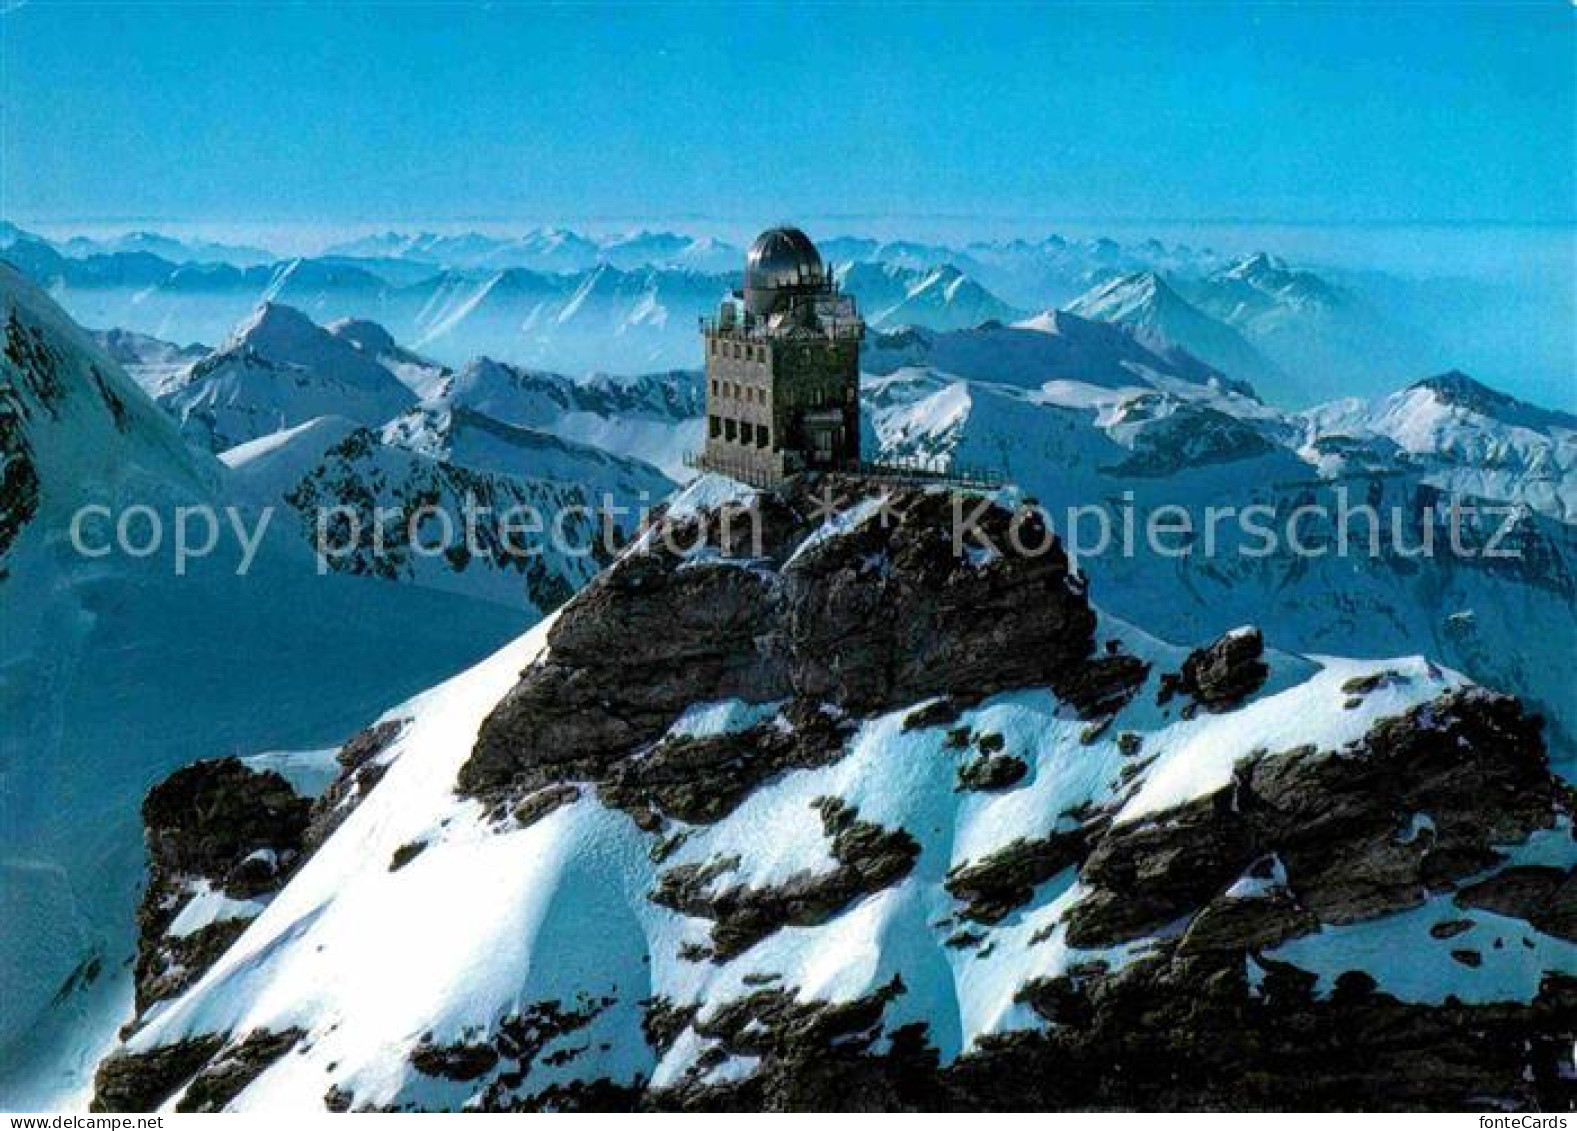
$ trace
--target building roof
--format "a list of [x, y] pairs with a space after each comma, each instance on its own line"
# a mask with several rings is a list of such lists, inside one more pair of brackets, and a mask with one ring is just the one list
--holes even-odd
[[754, 241], [747, 255], [745, 284], [748, 289], [771, 290], [788, 287], [813, 286], [823, 283], [826, 277], [822, 259], [814, 244], [804, 232], [794, 227], [777, 227], [765, 231]]

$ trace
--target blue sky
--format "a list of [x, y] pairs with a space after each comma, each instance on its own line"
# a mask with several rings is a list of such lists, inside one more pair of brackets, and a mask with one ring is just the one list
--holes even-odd
[[69, 4], [0, 0], [0, 212], [17, 221], [150, 220], [265, 222], [577, 221], [778, 216], [1278, 220], [1574, 222], [1577, 214], [1577, 5], [1561, 0], [1512, 7], [899, 5], [713, 4], [676, 8], [449, 4]]

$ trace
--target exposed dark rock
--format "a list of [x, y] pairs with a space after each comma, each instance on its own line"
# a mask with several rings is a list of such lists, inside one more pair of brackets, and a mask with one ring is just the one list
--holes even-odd
[[187, 1087], [176, 1107], [179, 1112], [205, 1113], [220, 1112], [264, 1071], [292, 1049], [305, 1034], [300, 1029], [290, 1029], [277, 1033], [261, 1030], [254, 1031], [241, 1041], [223, 1049], [207, 1063]]
[[850, 727], [811, 703], [796, 700], [784, 709], [783, 716], [790, 725], [786, 728], [769, 722], [740, 732], [705, 737], [666, 739], [640, 757], [616, 764], [598, 791], [605, 802], [623, 809], [648, 808], [690, 823], [711, 823], [724, 817], [765, 780], [789, 769], [825, 765], [842, 756]]
[[140, 942], [136, 970], [139, 1011], [154, 1003], [175, 997], [197, 981], [224, 953], [246, 929], [252, 920], [238, 917], [214, 922], [184, 935], [150, 935], [146, 943]]
[[205, 887], [239, 899], [260, 899], [279, 889], [301, 857], [312, 802], [297, 795], [285, 779], [273, 771], [254, 771], [234, 757], [197, 763], [179, 770], [148, 792], [142, 810], [149, 855], [149, 882], [138, 911], [139, 940], [135, 974], [137, 1013], [154, 1003], [174, 995], [196, 980], [245, 928], [245, 918], [219, 921], [180, 937], [167, 932], [184, 905]]
[[1206, 905], [1190, 923], [1179, 944], [1179, 954], [1189, 955], [1210, 951], [1247, 952], [1274, 945], [1291, 938], [1318, 930], [1320, 922], [1287, 892], [1278, 890], [1256, 897], [1239, 898], [1219, 897]]
[[424, 841], [413, 841], [397, 847], [393, 853], [389, 865], [389, 871], [396, 871], [402, 868], [413, 860], [428, 847], [428, 843]]
[[695, 1030], [715, 1045], [716, 1058], [751, 1057], [759, 1062], [747, 1078], [723, 1084], [706, 1084], [703, 1074], [716, 1062], [704, 1060], [674, 1087], [647, 1096], [647, 1103], [659, 1109], [712, 1110], [850, 1111], [926, 1110], [938, 1106], [938, 1057], [923, 1026], [902, 1026], [887, 1032], [887, 1048], [878, 1051], [875, 1044], [884, 1033], [881, 1019], [888, 1005], [905, 991], [901, 980], [895, 979], [865, 997], [848, 1002], [800, 1002], [792, 989], [764, 989], [730, 1003]]
[[1112, 974], [1100, 972], [1030, 983], [1020, 998], [1054, 1025], [1046, 1030], [996, 1038], [942, 1070], [946, 1109], [961, 1110], [1137, 1109], [1142, 1110], [1568, 1110], [1577, 1093], [1565, 1073], [1577, 1024], [1577, 981], [1549, 974], [1533, 1005], [1432, 1006], [1403, 1003], [1376, 991], [1373, 980], [1352, 971], [1326, 999], [1315, 995], [1313, 975], [1267, 959], [1256, 960], [1264, 973], [1257, 991], [1249, 986], [1240, 954], [1187, 956], [1164, 945], [1159, 953]]
[[[498, 1024], [492, 1043], [502, 1067], [480, 1096], [479, 1109], [485, 1111], [508, 1111], [523, 1107], [521, 1088], [550, 1045], [571, 1034], [584, 1030], [615, 1002], [612, 998], [581, 995], [573, 1002], [551, 1000], [538, 1002], [506, 1018]], [[539, 1092], [534, 1098], [535, 1104], [553, 1106], [572, 1102], [566, 1098], [553, 1099]]]
[[1340, 687], [1344, 694], [1361, 697], [1381, 688], [1405, 684], [1409, 682], [1407, 677], [1394, 670], [1388, 669], [1347, 680]]
[[1161, 702], [1165, 702], [1175, 693], [1184, 694], [1209, 711], [1224, 711], [1236, 706], [1260, 688], [1268, 677], [1269, 669], [1263, 660], [1263, 639], [1259, 629], [1250, 627], [1227, 633], [1206, 646], [1192, 651], [1185, 660], [1180, 675], [1162, 677]]
[[156, 1048], [145, 1053], [115, 1052], [101, 1062], [95, 1074], [94, 1093], [89, 1110], [96, 1112], [153, 1112], [188, 1081], [224, 1046], [225, 1039], [222, 1035], [190, 1039]]
[[[1556, 802], [1536, 719], [1526, 717], [1516, 700], [1475, 689], [1456, 692], [1376, 725], [1366, 737], [1338, 755], [1307, 749], [1245, 761], [1230, 786], [1166, 813], [1114, 827], [1094, 845], [1080, 878], [1094, 890], [1070, 912], [1069, 938], [1078, 946], [1102, 945], [1152, 931], [1199, 907], [1237, 878], [1255, 859], [1274, 854], [1282, 860], [1296, 902], [1322, 922], [1347, 923], [1419, 904], [1425, 896], [1499, 862], [1494, 845], [1518, 842], [1553, 821]], [[1430, 813], [1435, 831], [1429, 836], [1399, 836], [1408, 814]]]
[[959, 912], [962, 917], [981, 923], [996, 923], [1032, 898], [1035, 888], [1067, 868], [1083, 862], [1092, 835], [1097, 825], [1082, 825], [1070, 831], [1055, 831], [1038, 840], [1018, 839], [984, 858], [959, 865], [949, 872], [944, 882], [945, 889], [963, 905]]
[[905, 830], [889, 830], [858, 819], [857, 811], [836, 798], [824, 798], [817, 802], [825, 833], [831, 838], [831, 853], [838, 866], [827, 872], [800, 872], [778, 885], [763, 887], [736, 886], [717, 889], [716, 881], [737, 866], [737, 860], [721, 859], [702, 865], [684, 865], [664, 871], [650, 899], [684, 914], [712, 920], [712, 958], [724, 962], [784, 926], [811, 926], [823, 923], [861, 897], [881, 890], [908, 875], [919, 855], [919, 845]]
[[1091, 720], [1109, 717], [1122, 709], [1142, 687], [1149, 674], [1149, 665], [1136, 657], [1124, 654], [1109, 654], [1091, 660], [1084, 664], [1067, 668], [1051, 684], [1059, 698], [1070, 704], [1081, 719]]
[[1028, 774], [1029, 767], [1023, 759], [1011, 754], [982, 754], [960, 766], [958, 772], [958, 786], [959, 790], [988, 791], [1007, 789], [1023, 780]]
[[694, 1019], [699, 1009], [695, 1004], [679, 1005], [666, 997], [660, 995], [643, 1001], [642, 1031], [649, 1045], [660, 1056], [665, 1054], [674, 1044]]
[[1446, 920], [1435, 924], [1429, 929], [1431, 937], [1442, 940], [1452, 938], [1469, 930], [1475, 925], [1470, 919]]
[[1462, 888], [1455, 896], [1456, 905], [1465, 908], [1477, 908], [1524, 920], [1539, 930], [1572, 941], [1577, 941], [1577, 869], [1562, 869], [1544, 866], [1519, 866], [1506, 869], [1480, 882]]
[[570, 785], [552, 785], [527, 795], [514, 809], [512, 815], [519, 827], [529, 827], [563, 806], [572, 803], [580, 797], [579, 789]]
[[409, 1059], [415, 1069], [425, 1075], [457, 1081], [469, 1081], [486, 1074], [498, 1064], [499, 1054], [491, 1044], [459, 1042], [445, 1045], [436, 1044], [425, 1038], [412, 1051]]
[[934, 700], [907, 715], [903, 721], [903, 730], [908, 731], [943, 726], [953, 722], [960, 716], [964, 705], [951, 697], [942, 697]]
[[262, 849], [288, 854], [299, 850], [311, 803], [295, 793], [285, 778], [271, 771], [253, 771], [235, 758], [199, 762], [175, 772], [149, 792], [142, 809], [148, 847], [156, 866], [174, 873], [203, 878], [221, 886], [243, 859]]
[[1095, 842], [1081, 870], [1081, 880], [1093, 889], [1069, 914], [1068, 939], [1073, 946], [1088, 947], [1134, 938], [1168, 924], [1199, 907], [1237, 878], [1254, 858], [1264, 853], [1255, 850], [1244, 822], [1231, 813], [1229, 799], [1218, 795], [1172, 809], [1160, 820], [1129, 823], [1113, 827]]
[[335, 757], [343, 771], [313, 805], [310, 826], [303, 838], [307, 856], [321, 846], [354, 810], [383, 776], [387, 766], [377, 760], [401, 735], [409, 719], [381, 721], [359, 732], [346, 742]]
[[[970, 499], [971, 538], [995, 540], [1001, 550], [982, 566], [952, 546], [953, 502], [946, 494], [901, 490], [888, 520], [872, 519], [790, 555], [822, 518], [813, 491], [824, 485], [854, 502], [871, 484], [806, 479], [756, 499], [747, 515], [763, 534], [746, 561], [689, 560], [667, 548], [686, 539], [650, 537], [651, 552], [626, 555], [569, 604], [549, 633], [549, 650], [486, 720], [458, 782], [463, 792], [487, 795], [573, 780], [607, 781], [622, 763], [654, 743], [690, 704], [734, 697], [758, 704], [785, 698], [830, 703], [847, 712], [868, 713], [934, 697], [977, 699], [1003, 689], [1047, 684], [1082, 663], [1093, 647], [1094, 614], [1064, 555], [1035, 515], [1022, 521], [1018, 540], [1007, 537], [1016, 516], [999, 507]], [[714, 522], [702, 522], [714, 548], [734, 548]], [[735, 750], [720, 755], [742, 765], [756, 761]], [[686, 751], [706, 759], [719, 753], [704, 748]]]

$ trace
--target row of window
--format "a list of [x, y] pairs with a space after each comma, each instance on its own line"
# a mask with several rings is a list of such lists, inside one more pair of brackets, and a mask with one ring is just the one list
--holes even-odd
[[765, 389], [742, 385], [736, 382], [716, 379], [711, 379], [711, 393], [714, 398], [723, 395], [738, 399], [743, 399], [750, 403], [767, 404], [767, 393]]
[[767, 357], [767, 351], [765, 346], [757, 346], [746, 343], [724, 341], [713, 336], [710, 340], [710, 350], [713, 355], [731, 356], [736, 359], [765, 361]]
[[[740, 384], [736, 382], [714, 378], [710, 382], [710, 391], [713, 398], [724, 396], [764, 405], [768, 403], [767, 389]], [[809, 407], [825, 407], [839, 403], [837, 392], [815, 387], [804, 400]], [[847, 404], [856, 403], [857, 390], [851, 386], [845, 390], [844, 398]]]
[[748, 445], [753, 443], [757, 448], [767, 448], [770, 444], [770, 428], [766, 425], [759, 424], [711, 415], [708, 419], [710, 437]]

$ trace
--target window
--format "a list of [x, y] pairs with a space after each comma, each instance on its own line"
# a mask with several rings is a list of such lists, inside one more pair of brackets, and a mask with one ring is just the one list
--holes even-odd
[[764, 425], [758, 425], [756, 430], [758, 447], [763, 448], [769, 447], [770, 443], [770, 430], [768, 426]]
[[710, 415], [708, 419], [709, 435], [714, 438], [718, 437], [721, 432], [721, 421], [719, 417], [715, 415]]
[[715, 397], [719, 394], [719, 382], [716, 378], [710, 380], [710, 389], [711, 395]]
[[735, 441], [737, 437], [736, 421], [731, 418], [724, 420], [724, 438], [729, 441]]

